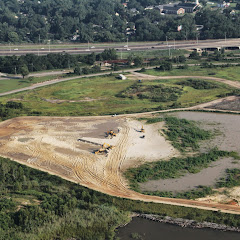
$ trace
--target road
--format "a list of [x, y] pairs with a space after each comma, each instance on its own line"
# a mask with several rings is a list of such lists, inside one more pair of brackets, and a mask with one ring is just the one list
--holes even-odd
[[119, 51], [125, 52], [130, 51], [158, 50], [177, 49], [183, 49], [204, 48], [223, 47], [240, 46], [240, 39], [213, 39], [215, 40], [183, 41], [173, 41], [173, 40], [165, 42], [156, 42], [148, 43], [143, 42], [135, 43], [128, 43], [128, 48], [127, 45], [117, 43], [101, 44], [95, 44], [94, 48], [89, 48], [86, 44], [76, 45], [76, 47], [70, 47], [66, 44], [67, 45], [52, 45], [52, 48], [49, 48], [49, 44], [43, 49], [38, 45], [27, 48], [27, 46], [8, 46], [0, 48], [0, 55], [4, 56], [5, 55], [24, 55], [30, 53], [40, 55], [45, 55], [51, 53], [57, 53], [80, 54], [86, 54], [94, 52], [96, 53], [100, 53], [109, 48], [113, 48]]
[[[114, 74], [129, 73], [131, 73], [139, 76], [139, 78], [142, 76], [146, 78], [147, 77], [151, 79], [171, 79], [176, 78], [174, 79], [181, 78], [189, 78], [202, 79], [206, 79], [221, 82], [233, 87], [238, 88], [240, 88], [240, 82], [227, 80], [225, 79], [213, 77], [205, 76], [162, 76], [162, 77], [143, 74], [144, 73], [139, 73], [135, 72], [138, 71], [142, 68], [134, 68], [136, 69], [132, 69], [117, 71], [115, 71]], [[29, 90], [31, 90], [42, 87], [55, 84], [62, 82], [78, 79], [85, 78], [100, 76], [106, 75], [112, 73], [110, 72], [100, 72], [102, 73], [98, 73], [81, 76], [77, 76], [59, 79], [55, 79], [39, 83], [34, 84], [28, 87], [17, 89], [2, 93], [0, 93], [0, 96], [4, 96]], [[56, 74], [62, 73], [62, 71], [55, 71], [57, 72], [53, 72], [39, 73], [33, 74], [30, 76], [43, 76]], [[154, 67], [149, 67], [145, 69], [152, 69], [156, 67]], [[191, 65], [196, 65], [194, 64], [188, 64]]]

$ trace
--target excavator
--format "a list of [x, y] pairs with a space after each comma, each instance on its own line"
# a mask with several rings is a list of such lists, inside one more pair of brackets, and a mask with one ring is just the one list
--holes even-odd
[[140, 131], [140, 132], [144, 133], [145, 131], [145, 129], [143, 127], [143, 125]]
[[95, 151], [95, 155], [96, 154], [108, 153], [109, 151], [110, 150], [114, 148], [115, 147], [109, 144], [105, 143], [104, 143], [101, 148], [97, 151]]
[[107, 131], [107, 137], [111, 136], [109, 137], [113, 138], [115, 135], [115, 138], [117, 134], [113, 132], [115, 131], [111, 130], [109, 131]]

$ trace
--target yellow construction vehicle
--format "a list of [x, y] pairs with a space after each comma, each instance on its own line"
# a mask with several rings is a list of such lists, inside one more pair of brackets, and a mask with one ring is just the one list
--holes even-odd
[[107, 137], [109, 137], [110, 135], [111, 138], [117, 135], [116, 132], [115, 134], [113, 130], [109, 130], [111, 131], [107, 131]]
[[144, 134], [145, 130], [143, 127], [143, 125], [140, 131], [141, 132], [143, 132]]
[[115, 147], [109, 144], [105, 143], [104, 143], [101, 148], [97, 151], [94, 153], [97, 154], [108, 153], [109, 151], [110, 150], [114, 148]]

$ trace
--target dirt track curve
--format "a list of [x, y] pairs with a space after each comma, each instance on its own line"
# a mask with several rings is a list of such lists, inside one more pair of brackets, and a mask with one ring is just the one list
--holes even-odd
[[[135, 72], [140, 70], [140, 68], [136, 69], [126, 70], [121, 71], [117, 71], [113, 72], [116, 74], [121, 73], [131, 73], [131, 74], [136, 76], [137, 77], [142, 77], [145, 79], [151, 80], [158, 79], [184, 79], [189, 78], [202, 79], [206, 79], [215, 81], [223, 83], [236, 88], [240, 89], [240, 82], [236, 81], [233, 81], [220, 78], [204, 76], [157, 76], [149, 75], [137, 72]], [[81, 78], [86, 78], [98, 76], [102, 76], [111, 73], [109, 72], [106, 72], [102, 73], [90, 74], [88, 75], [71, 77], [59, 79], [55, 79], [39, 83], [37, 83], [27, 87], [13, 90], [1, 93], [0, 92], [0, 97], [21, 92], [30, 90], [55, 84], [62, 82], [69, 81]], [[149, 67], [146, 69], [152, 69], [155, 67]]]

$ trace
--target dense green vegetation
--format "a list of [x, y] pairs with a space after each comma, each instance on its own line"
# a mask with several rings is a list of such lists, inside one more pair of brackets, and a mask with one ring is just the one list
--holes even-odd
[[212, 134], [208, 131], [199, 128], [194, 121], [190, 121], [185, 119], [180, 119], [175, 117], [169, 116], [167, 116], [163, 118], [154, 118], [146, 119], [148, 124], [164, 121], [166, 125], [166, 129], [163, 129], [163, 131], [174, 147], [183, 152], [191, 150], [197, 150], [199, 147], [198, 142], [201, 140], [206, 140], [210, 138]]
[[[24, 42], [43, 42], [59, 40], [63, 40], [68, 41], [72, 39], [76, 42], [98, 41], [99, 42], [126, 41], [126, 35], [132, 40], [145, 41], [157, 40], [166, 41], [166, 36], [170, 39], [196, 39], [197, 30], [195, 24], [201, 24], [205, 27], [201, 30], [200, 38], [204, 39], [215, 38], [225, 38], [225, 33], [228, 38], [240, 37], [239, 27], [240, 17], [238, 13], [232, 15], [227, 8], [222, 13], [220, 9], [212, 11], [204, 8], [195, 14], [186, 14], [183, 16], [161, 15], [158, 9], [144, 9], [148, 6], [157, 6], [157, 5], [171, 2], [168, 0], [134, 0], [128, 1], [126, 7], [122, 6], [125, 1], [115, 0], [104, 0], [100, 1], [90, 0], [51, 0], [33, 1], [27, 0], [23, 1], [13, 0], [6, 0], [0, 2], [0, 42], [7, 42], [11, 43]], [[182, 31], [177, 31], [178, 25], [182, 25]]]
[[126, 178], [130, 181], [130, 185], [135, 189], [138, 189], [138, 183], [143, 182], [150, 180], [162, 179], [175, 178], [179, 177], [187, 173], [197, 173], [202, 169], [208, 167], [213, 161], [217, 161], [220, 157], [229, 156], [235, 156], [231, 152], [221, 151], [217, 149], [212, 149], [207, 153], [203, 153], [190, 157], [179, 157], [173, 158], [169, 161], [160, 161], [152, 163], [147, 163], [140, 166], [140, 167], [128, 169], [125, 173]]
[[[96, 54], [94, 53], [86, 55], [71, 55], [64, 53], [65, 54], [60, 53], [54, 54], [56, 53], [50, 53], [46, 55], [42, 56], [38, 56], [33, 54], [28, 54], [20, 56], [0, 56], [0, 71], [5, 73], [14, 74], [21, 74], [23, 66], [27, 71], [33, 72], [38, 71], [42, 71], [56, 69], [64, 69], [68, 68], [68, 69], [76, 67], [80, 67], [80, 63], [84, 63], [89, 65], [93, 65], [97, 60], [113, 60], [117, 59], [117, 54], [115, 49], [105, 49], [102, 53]], [[87, 72], [83, 72], [83, 74], [88, 74]]]
[[227, 169], [226, 172], [226, 177], [224, 178], [220, 178], [216, 186], [219, 188], [224, 187], [230, 187], [239, 186], [240, 184], [240, 169], [236, 169], [237, 168], [233, 169]]
[[23, 107], [22, 103], [10, 101], [5, 104], [1, 104], [0, 102], [0, 120], [5, 120], [11, 118], [16, 117], [22, 114], [25, 110]]
[[111, 203], [112, 199], [104, 194], [98, 193], [48, 174], [23, 166], [2, 158], [0, 158], [0, 235], [0, 239], [10, 240], [15, 239], [68, 239], [72, 237], [79, 239], [104, 239], [113, 239], [115, 228], [129, 220], [128, 213], [114, 207]]
[[145, 194], [157, 196], [164, 197], [176, 198], [187, 199], [193, 199], [205, 197], [205, 196], [213, 194], [214, 192], [211, 187], [203, 186], [199, 186], [195, 189], [193, 189], [189, 191], [181, 192], [174, 193], [170, 191], [163, 192], [159, 191], [149, 192], [151, 191], [144, 191], [143, 193]]
[[75, 238], [88, 240], [113, 239], [114, 235], [114, 230], [117, 226], [129, 221], [128, 211], [143, 213], [149, 213], [158, 214], [164, 216], [179, 217], [191, 219], [198, 221], [206, 221], [226, 224], [237, 227], [240, 223], [240, 216], [190, 208], [160, 204], [135, 201], [113, 197], [97, 192], [40, 171], [19, 164], [6, 159], [0, 158], [0, 240], [7, 240], [17, 239], [34, 240], [65, 239]]
[[180, 85], [193, 87], [195, 89], [212, 89], [218, 87], [215, 83], [203, 80], [193, 79], [188, 79], [184, 81], [180, 81], [179, 83]]
[[123, 98], [127, 97], [131, 99], [135, 97], [139, 98], [140, 99], [149, 99], [154, 102], [163, 102], [176, 101], [178, 98], [182, 93], [182, 89], [177, 87], [172, 87], [166, 86], [162, 84], [154, 85], [144, 85], [140, 83], [135, 83], [129, 87], [124, 91], [116, 95], [117, 97], [121, 97]]

